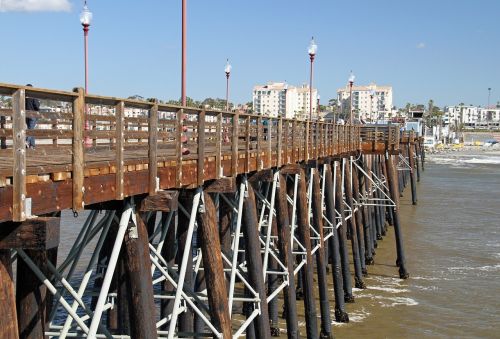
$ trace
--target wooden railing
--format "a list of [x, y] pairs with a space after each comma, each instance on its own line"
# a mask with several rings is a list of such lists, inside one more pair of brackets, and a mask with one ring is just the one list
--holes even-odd
[[[71, 92], [55, 91], [0, 83], [0, 94], [12, 98], [12, 109], [0, 109], [0, 135], [2, 147], [0, 151], [0, 179], [13, 186], [13, 220], [23, 220], [27, 176], [49, 176], [72, 180], [73, 190], [73, 209], [78, 210], [83, 207], [84, 195], [84, 178], [98, 174], [115, 174], [115, 199], [123, 199], [127, 193], [124, 189], [124, 172], [148, 170], [149, 182], [145, 193], [154, 194], [158, 187], [157, 179], [159, 167], [176, 166], [175, 180], [166, 184], [159, 183], [161, 188], [175, 188], [200, 186], [207, 180], [283, 165], [361, 151], [361, 143], [367, 141], [379, 143], [393, 149], [399, 148], [399, 134], [396, 127], [382, 126], [337, 125], [329, 122], [288, 119], [161, 104], [155, 101], [142, 101], [85, 94], [81, 88]], [[25, 101], [28, 97], [44, 100], [51, 100], [59, 106], [56, 112], [25, 112]], [[35, 136], [37, 145], [35, 150], [25, 150], [25, 136]], [[25, 117], [38, 118], [36, 129], [26, 130]], [[216, 169], [210, 175], [205, 171], [214, 164]], [[190, 154], [183, 154], [183, 148], [189, 149]], [[183, 173], [189, 167], [190, 173]]]

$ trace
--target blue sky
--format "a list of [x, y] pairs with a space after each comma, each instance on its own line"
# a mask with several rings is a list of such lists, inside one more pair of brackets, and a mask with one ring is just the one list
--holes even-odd
[[[298, 85], [309, 82], [309, 69], [307, 47], [313, 34], [319, 46], [315, 64], [315, 86], [319, 89], [322, 103], [336, 96], [337, 88], [344, 86], [352, 68], [358, 84], [373, 82], [393, 85], [395, 106], [404, 106], [405, 102], [426, 103], [432, 98], [439, 106], [459, 103], [487, 105], [488, 87], [492, 88], [491, 102], [500, 101], [500, 0], [360, 0], [356, 1], [312, 0], [210, 0], [188, 0], [188, 50], [187, 95], [194, 98], [225, 97], [224, 64], [229, 56], [232, 67], [230, 100], [238, 102], [251, 101], [252, 86], [272, 80]], [[181, 0], [137, 0], [87, 0], [94, 17], [89, 38], [90, 93], [124, 97], [135, 94], [163, 99], [177, 99], [180, 95]], [[66, 0], [0, 0], [0, 82], [20, 84], [30, 82], [40, 87], [66, 90], [83, 85], [83, 32], [78, 18], [84, 1]]]

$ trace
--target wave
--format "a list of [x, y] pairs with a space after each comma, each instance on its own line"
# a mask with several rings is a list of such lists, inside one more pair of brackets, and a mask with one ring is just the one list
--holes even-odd
[[376, 299], [380, 299], [384, 300], [380, 303], [382, 307], [386, 307], [405, 306], [415, 306], [419, 304], [416, 300], [408, 297], [383, 297], [377, 296]]
[[484, 271], [488, 272], [493, 271], [500, 270], [500, 264], [495, 264], [497, 265], [488, 265], [475, 267], [471, 266], [457, 267], [449, 267], [448, 270], [453, 271]]
[[428, 156], [429, 162], [439, 164], [458, 165], [458, 166], [470, 164], [471, 165], [496, 165], [500, 164], [500, 156], [473, 156], [461, 155], [463, 156], [452, 157]]
[[379, 286], [368, 286], [367, 289], [376, 290], [392, 293], [400, 293], [407, 292], [410, 290], [406, 289], [400, 289], [387, 287]]

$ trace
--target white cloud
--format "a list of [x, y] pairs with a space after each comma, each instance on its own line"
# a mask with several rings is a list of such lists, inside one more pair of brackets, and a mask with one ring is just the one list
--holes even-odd
[[15, 11], [24, 11], [28, 12], [33, 11], [68, 11], [72, 8], [68, 0], [0, 0], [0, 12]]
[[421, 49], [425, 48], [426, 46], [424, 42], [421, 42], [417, 44], [416, 48]]

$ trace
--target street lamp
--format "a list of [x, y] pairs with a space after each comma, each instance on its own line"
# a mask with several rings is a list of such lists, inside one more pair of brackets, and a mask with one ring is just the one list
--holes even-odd
[[353, 111], [352, 107], [353, 102], [352, 97], [352, 90], [355, 78], [355, 76], [351, 70], [351, 72], [348, 81], [349, 81], [350, 97], [349, 95], [350, 101], [350, 122], [351, 126], [353, 123], [353, 119], [352, 115]]
[[226, 75], [226, 111], [229, 111], [229, 80], [230, 74], [232, 67], [227, 58], [227, 60], [226, 65], [224, 70]]
[[[89, 27], [91, 23], [92, 19], [92, 13], [88, 8], [86, 0], [85, 0], [83, 9], [80, 15], [80, 22], [83, 26], [84, 38], [84, 50], [85, 84], [85, 95], [89, 94], [88, 93], [88, 37]], [[90, 147], [91, 143], [90, 139], [87, 135], [85, 138], [85, 145]], [[89, 121], [85, 118], [85, 130], [89, 130]], [[88, 109], [85, 105], [85, 110], [86, 116], [88, 113]]]
[[372, 89], [370, 92], [370, 100], [371, 98], [370, 103], [370, 122], [373, 123], [372, 117], [373, 105], [373, 100], [375, 93], [376, 92]]
[[314, 40], [314, 37], [311, 38], [310, 44], [308, 48], [308, 53], [310, 57], [310, 99], [309, 97], [310, 106], [309, 119], [312, 120], [312, 96], [313, 76], [313, 64], [314, 60], [317, 50], [318, 47]]
[[489, 108], [490, 104], [490, 97], [492, 88], [490, 86], [488, 89], [488, 103], [487, 108]]

